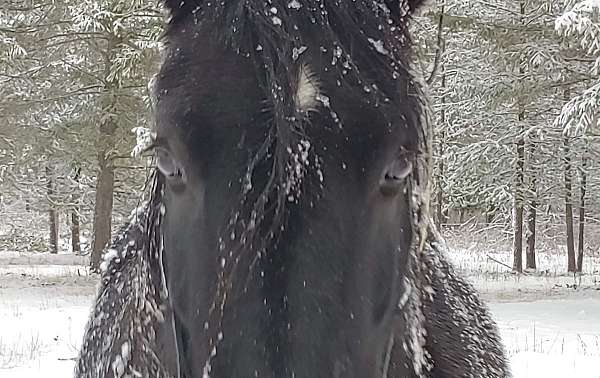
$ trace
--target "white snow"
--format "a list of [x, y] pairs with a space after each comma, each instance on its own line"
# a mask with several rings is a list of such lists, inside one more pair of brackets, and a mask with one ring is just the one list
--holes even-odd
[[275, 16], [274, 15], [271, 19], [274, 25], [280, 26], [282, 25], [282, 21], [279, 17]]
[[511, 362], [514, 378], [563, 378], [567, 377], [594, 378], [600, 377], [600, 291], [595, 296], [571, 299], [543, 300], [528, 302], [493, 303], [489, 304], [499, 326]]
[[121, 256], [120, 255], [118, 251], [114, 249], [110, 248], [105, 252], [103, 256], [103, 260], [100, 266], [101, 271], [105, 272], [109, 265], [112, 260], [117, 258]]
[[131, 157], [139, 157], [152, 146], [153, 143], [156, 138], [156, 133], [148, 128], [142, 127], [136, 127], [131, 130], [136, 136], [136, 143], [131, 153]]
[[288, 8], [298, 10], [303, 6], [296, 0], [291, 0], [288, 4]]
[[320, 94], [320, 92], [317, 96], [317, 100], [322, 103], [324, 107], [329, 108], [330, 108], [331, 105], [329, 97], [323, 94]]
[[566, 265], [566, 253], [537, 253], [538, 271], [521, 275], [511, 274], [511, 269], [501, 264], [511, 265], [512, 254], [494, 251], [483, 252], [478, 247], [450, 251], [449, 257], [458, 271], [467, 277], [487, 302], [498, 325], [510, 360], [514, 378], [564, 378], [569, 377], [600, 378], [600, 256], [586, 256], [583, 275], [576, 276], [563, 273]]
[[[573, 277], [554, 275], [534, 275], [518, 277], [504, 272], [497, 265], [466, 251], [452, 253], [451, 257], [469, 276], [488, 304], [499, 326], [511, 364], [515, 378], [562, 378], [567, 377], [600, 378], [600, 285], [592, 281], [593, 271], [581, 278], [578, 290], [566, 285], [573, 282]], [[78, 256], [69, 262], [61, 255], [26, 259], [20, 254], [17, 259], [0, 258], [0, 378], [61, 377], [72, 376], [75, 360], [89, 313], [98, 277], [87, 275], [86, 268]], [[130, 345], [122, 344], [119, 358], [124, 361], [129, 357]], [[553, 260], [542, 255], [539, 262]], [[34, 265], [26, 265], [30, 260]], [[596, 268], [594, 263], [589, 270]]]
[[385, 55], [389, 55], [389, 51], [385, 48], [383, 41], [379, 40], [375, 40], [371, 38], [368, 38], [368, 40], [378, 53]]
[[41, 376], [52, 377], [69, 377], [73, 375], [74, 363], [82, 337], [84, 328], [89, 315], [97, 278], [87, 275], [80, 275], [77, 271], [86, 272], [85, 266], [54, 265], [42, 266], [0, 265], [0, 378], [28, 378]]
[[292, 50], [292, 58], [294, 61], [298, 60], [298, 59], [302, 53], [303, 53], [309, 48], [306, 46], [301, 46], [297, 48], [295, 46]]

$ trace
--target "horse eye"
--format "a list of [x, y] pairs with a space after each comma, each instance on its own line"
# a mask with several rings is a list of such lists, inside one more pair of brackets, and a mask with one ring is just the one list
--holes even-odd
[[404, 180], [412, 173], [413, 165], [407, 156], [399, 156], [387, 165], [384, 170], [379, 184], [381, 193], [386, 196], [394, 196], [400, 192], [404, 185]]
[[408, 177], [412, 171], [413, 166], [411, 162], [407, 157], [403, 156], [394, 160], [394, 162], [390, 165], [386, 171], [385, 176], [385, 180], [394, 180], [399, 181], [404, 179]]
[[162, 148], [158, 148], [156, 152], [157, 164], [158, 169], [170, 183], [175, 184], [184, 184], [186, 180], [185, 173], [183, 169], [171, 155], [168, 151]]

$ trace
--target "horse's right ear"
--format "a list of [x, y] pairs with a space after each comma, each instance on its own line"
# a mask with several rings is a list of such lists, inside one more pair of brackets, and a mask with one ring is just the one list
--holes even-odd
[[164, 0], [164, 5], [168, 10], [172, 18], [172, 20], [181, 18], [185, 16], [193, 13], [201, 6], [202, 0]]

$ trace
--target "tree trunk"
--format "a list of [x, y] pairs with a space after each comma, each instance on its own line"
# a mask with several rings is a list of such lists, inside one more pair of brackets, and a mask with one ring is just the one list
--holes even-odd
[[115, 58], [115, 48], [119, 42], [111, 36], [108, 42], [107, 50], [104, 56], [104, 68], [107, 81], [104, 89], [105, 93], [102, 105], [103, 112], [106, 116], [100, 123], [98, 139], [96, 143], [98, 154], [98, 163], [99, 167], [96, 185], [93, 231], [93, 237], [90, 264], [93, 271], [99, 270], [103, 250], [111, 239], [111, 221], [113, 204], [114, 180], [113, 150], [115, 146], [115, 135], [117, 128], [116, 110], [118, 86], [116, 82], [108, 80], [110, 76], [111, 65]]
[[443, 218], [444, 218], [443, 213], [443, 192], [442, 185], [441, 181], [443, 172], [441, 171], [444, 167], [443, 168], [444, 163], [441, 161], [439, 161], [438, 167], [440, 175], [436, 181], [437, 183], [436, 206], [436, 225], [439, 230], [441, 230], [441, 226], [446, 223]]
[[584, 239], [585, 217], [585, 198], [587, 186], [587, 152], [588, 154], [587, 148], [583, 152], [580, 173], [580, 193], [579, 214], [578, 247], [577, 268], [577, 272], [582, 272], [583, 263], [584, 247]]
[[[444, 196], [442, 184], [445, 172], [444, 160], [443, 159], [445, 138], [444, 125], [446, 120], [445, 113], [445, 95], [442, 93], [441, 102], [442, 106], [440, 114], [440, 125], [441, 133], [438, 139], [438, 170], [436, 202], [436, 217], [438, 229], [442, 230], [440, 226], [447, 223], [447, 215], [443, 210]], [[442, 64], [442, 90], [445, 91], [446, 83], [445, 67]]]
[[565, 181], [565, 217], [567, 237], [567, 242], [568, 272], [576, 272], [576, 266], [574, 246], [573, 213], [572, 206], [572, 169], [570, 155], [570, 145], [569, 136], [564, 136], [564, 157], [565, 169], [564, 173]]
[[53, 177], [53, 170], [48, 166], [45, 167], [47, 190], [48, 209], [49, 223], [49, 241], [50, 253], [54, 254], [58, 254], [59, 229], [59, 225], [58, 212], [56, 208], [55, 200], [54, 196]]
[[530, 197], [527, 216], [526, 261], [526, 269], [536, 269], [536, 257], [535, 253], [536, 235], [536, 222], [538, 202], [537, 197], [537, 168], [533, 159], [534, 159], [536, 146], [535, 142], [531, 141], [530, 143], [529, 164], [530, 168], [529, 171], [531, 175], [529, 182], [529, 195]]
[[536, 185], [536, 180], [535, 176], [532, 180], [532, 199], [530, 200], [528, 212], [527, 223], [528, 230], [527, 231], [527, 238], [526, 261], [526, 268], [531, 269], [536, 269], [536, 257], [535, 253], [536, 233], [536, 222], [537, 210], [538, 202], [537, 204]]
[[[93, 238], [90, 263], [92, 270], [97, 271], [99, 268], [102, 256], [102, 252], [110, 240], [111, 236], [113, 196], [114, 188], [114, 168], [112, 164], [112, 160], [109, 156], [111, 148], [107, 146], [99, 152], [99, 171], [97, 179], [95, 201], [93, 228]], [[105, 142], [114, 138], [109, 134], [105, 134]]]
[[[72, 197], [73, 207], [71, 211], [71, 239], [72, 249], [73, 253], [78, 254], [81, 252], [80, 241], [80, 223], [79, 216], [80, 206], [79, 207], [80, 198], [79, 193], [76, 189]], [[73, 179], [75, 183], [79, 183], [80, 168], [76, 168], [75, 173]]]
[[[523, 188], [524, 176], [524, 148], [523, 131], [521, 126], [521, 135], [518, 137], [516, 145], [517, 153], [517, 159], [514, 207], [514, 229], [513, 252], [513, 271], [522, 272], [522, 261], [523, 247], [522, 243], [523, 235], [524, 192]], [[522, 111], [519, 114], [519, 121], [522, 121], [524, 116]]]
[[[516, 141], [516, 150], [517, 158], [516, 167], [514, 210], [513, 260], [513, 270], [517, 272], [522, 272], [523, 236], [524, 191], [524, 176], [525, 154], [524, 136], [525, 132], [524, 124], [525, 114], [524, 106], [519, 100], [519, 105], [518, 114], [519, 134]], [[521, 0], [520, 5], [521, 22], [524, 22], [525, 4]], [[519, 74], [522, 75], [524, 74], [523, 64], [519, 64]]]
[[80, 237], [80, 230], [79, 213], [79, 209], [73, 209], [71, 215], [71, 239], [72, 249], [73, 253], [77, 254], [81, 254]]

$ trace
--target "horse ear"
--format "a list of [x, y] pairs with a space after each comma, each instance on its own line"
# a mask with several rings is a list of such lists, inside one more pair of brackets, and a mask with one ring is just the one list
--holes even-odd
[[406, 15], [410, 15], [414, 13], [414, 11], [421, 7], [426, 0], [384, 0], [386, 5], [390, 10], [393, 17], [396, 21], [401, 21]]
[[164, 4], [170, 13], [173, 19], [181, 18], [181, 17], [192, 13], [196, 11], [200, 6], [203, 0], [164, 0]]
[[409, 5], [409, 8], [414, 11], [415, 10], [422, 6], [425, 2], [427, 0], [410, 0], [408, 1]]

